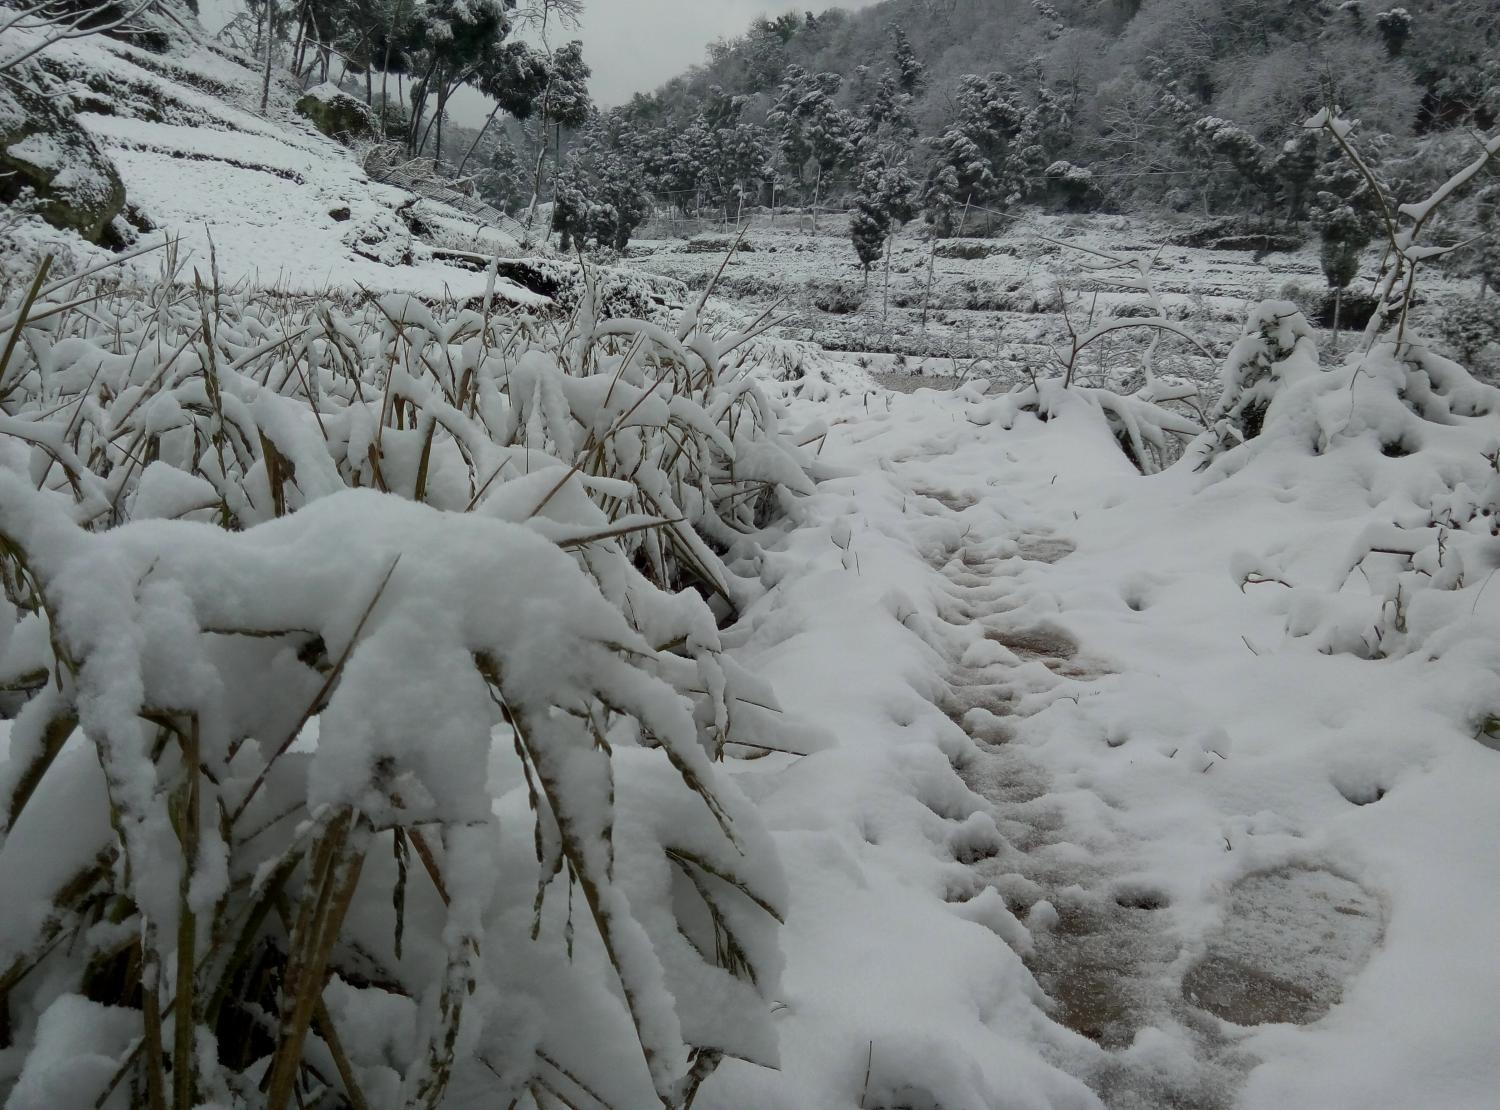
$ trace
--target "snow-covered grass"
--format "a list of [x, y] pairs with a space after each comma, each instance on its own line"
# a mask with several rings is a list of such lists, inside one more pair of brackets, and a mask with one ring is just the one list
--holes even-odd
[[751, 335], [712, 337], [688, 310], [675, 327], [597, 315], [591, 294], [564, 325], [483, 306], [435, 314], [411, 294], [345, 302], [227, 291], [168, 272], [148, 286], [109, 273], [48, 284], [42, 273], [4, 307], [0, 363], [0, 679], [15, 714], [0, 767], [0, 967], [7, 1018], [0, 1073], [11, 1107], [300, 1104], [327, 1091], [368, 1107], [602, 1101], [609, 1106], [683, 1105], [726, 1056], [774, 1067], [779, 1050], [768, 1012], [782, 962], [774, 937], [787, 886], [761, 817], [735, 784], [725, 761], [808, 749], [809, 737], [781, 713], [771, 689], [725, 655], [718, 626], [755, 598], [760, 530], [812, 491], [817, 465], [779, 421], [778, 410], [737, 359]]

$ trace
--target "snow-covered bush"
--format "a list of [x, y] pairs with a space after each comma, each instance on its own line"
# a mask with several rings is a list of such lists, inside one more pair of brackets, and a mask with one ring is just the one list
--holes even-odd
[[480, 309], [436, 310], [402, 294], [353, 305], [226, 292], [200, 281], [131, 288], [88, 277], [48, 286], [42, 274], [0, 312], [0, 681], [16, 717], [0, 725], [0, 1083], [13, 1107], [367, 1106], [684, 1105], [724, 1055], [776, 1064], [767, 1004], [780, 970], [774, 928], [787, 896], [767, 834], [720, 762], [803, 743], [766, 688], [722, 654], [718, 623], [749, 598], [759, 523], [811, 487], [810, 463], [735, 353], [751, 336], [712, 337], [689, 310], [677, 328], [599, 316], [588, 296], [564, 327]]
[[812, 304], [821, 311], [835, 315], [844, 315], [857, 312], [863, 304], [865, 296], [864, 286], [853, 282], [841, 280], [829, 280], [825, 281], [809, 281], [808, 286], [808, 295]]
[[1327, 581], [1288, 581], [1277, 567], [1249, 553], [1233, 571], [1241, 583], [1278, 582], [1292, 591], [1285, 605], [1288, 634], [1311, 639], [1318, 650], [1376, 657], [1439, 651], [1491, 626], [1492, 619], [1475, 617], [1478, 593], [1493, 570], [1500, 497], [1496, 431], [1500, 389], [1479, 382], [1461, 367], [1416, 342], [1401, 346], [1384, 341], [1331, 370], [1292, 377], [1272, 396], [1259, 437], [1219, 456], [1204, 470], [1210, 481], [1340, 482], [1350, 486], [1350, 503], [1369, 505], [1368, 519]]
[[1214, 419], [1231, 421], [1242, 439], [1251, 439], [1258, 435], [1267, 409], [1279, 390], [1287, 383], [1319, 368], [1313, 331], [1300, 309], [1290, 301], [1262, 301], [1250, 314], [1244, 326], [1241, 337], [1231, 350], [1224, 367], [1221, 393], [1212, 414]]
[[[1274, 583], [1290, 591], [1283, 604], [1288, 635], [1309, 638], [1318, 650], [1372, 657], [1458, 653], [1491, 672], [1500, 642], [1491, 619], [1476, 616], [1481, 593], [1495, 569], [1495, 538], [1500, 532], [1500, 453], [1496, 432], [1500, 393], [1416, 338], [1409, 315], [1419, 268], [1453, 249], [1423, 245], [1419, 235], [1439, 208], [1500, 153], [1500, 137], [1487, 141], [1482, 154], [1421, 202], [1392, 207], [1371, 177], [1388, 237], [1388, 264], [1380, 284], [1380, 310], [1368, 326], [1366, 344], [1341, 365], [1319, 371], [1310, 329], [1291, 305], [1264, 304], [1256, 311], [1232, 354], [1217, 415], [1240, 422], [1246, 443], [1227, 443], [1222, 424], [1192, 447], [1184, 462], [1204, 471], [1208, 480], [1350, 487], [1337, 501], [1368, 508], [1345, 557], [1327, 581], [1290, 581], [1271, 555], [1244, 554], [1232, 571], [1242, 585]], [[1349, 141], [1350, 124], [1325, 112], [1308, 124], [1329, 132], [1362, 174], [1370, 171]], [[1478, 689], [1471, 710], [1477, 730], [1488, 729], [1498, 710]]]

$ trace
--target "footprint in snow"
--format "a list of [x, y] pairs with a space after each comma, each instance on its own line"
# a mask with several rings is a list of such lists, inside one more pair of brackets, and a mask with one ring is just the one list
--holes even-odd
[[1248, 1026], [1277, 1022], [1307, 1024], [1322, 1017], [1341, 1000], [1345, 985], [1359, 972], [1380, 942], [1383, 926], [1381, 909], [1376, 899], [1355, 882], [1327, 870], [1301, 867], [1250, 875], [1233, 887], [1223, 922], [1210, 937], [1206, 953], [1184, 978], [1183, 995], [1189, 1002], [1234, 1025]]

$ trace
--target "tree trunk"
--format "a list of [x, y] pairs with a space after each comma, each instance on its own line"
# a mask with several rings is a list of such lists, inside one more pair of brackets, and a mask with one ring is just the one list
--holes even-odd
[[531, 206], [528, 212], [527, 223], [528, 229], [534, 217], [536, 207], [540, 202], [543, 169], [545, 161], [548, 127], [544, 109], [544, 113], [538, 125], [539, 145], [535, 167], [533, 196]]
[[410, 137], [408, 145], [412, 158], [420, 155], [432, 126], [432, 121], [428, 121], [426, 129], [422, 128], [422, 118], [425, 113], [425, 106], [431, 94], [432, 82], [438, 63], [434, 58], [429, 64], [427, 71], [414, 83], [411, 106]]
[[1342, 288], [1336, 288], [1335, 293], [1335, 305], [1333, 321], [1332, 354], [1337, 355], [1339, 347], [1339, 333], [1341, 309]]
[[936, 236], [934, 232], [929, 241], [929, 259], [927, 279], [922, 311], [921, 322], [922, 335], [926, 333], [927, 319], [931, 292], [933, 281]]
[[887, 237], [884, 267], [884, 278], [882, 300], [882, 322], [887, 320], [889, 282], [891, 258], [895, 233], [893, 232]]
[[307, 12], [305, 4], [298, 20], [298, 30], [293, 52], [293, 75], [301, 75], [306, 45]]
[[464, 156], [457, 169], [457, 176], [462, 177], [465, 167], [477, 148], [500, 109], [498, 102], [493, 108], [475, 139]]
[[260, 114], [267, 115], [274, 46], [274, 0], [265, 0], [265, 46], [260, 106]]
[[820, 164], [815, 181], [815, 189], [812, 210], [812, 234], [816, 236], [818, 229], [818, 207], [820, 196], [821, 181], [822, 171]]

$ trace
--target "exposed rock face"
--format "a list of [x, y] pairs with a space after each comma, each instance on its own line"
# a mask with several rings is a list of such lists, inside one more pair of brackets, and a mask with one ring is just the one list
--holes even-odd
[[332, 138], [343, 140], [367, 137], [374, 133], [373, 120], [368, 106], [328, 82], [311, 89], [296, 102], [296, 110], [309, 119], [320, 132]]
[[78, 124], [62, 101], [23, 82], [0, 82], [0, 203], [24, 205], [56, 227], [74, 230], [90, 242], [99, 243], [125, 204], [125, 188], [113, 165], [92, 137]]

